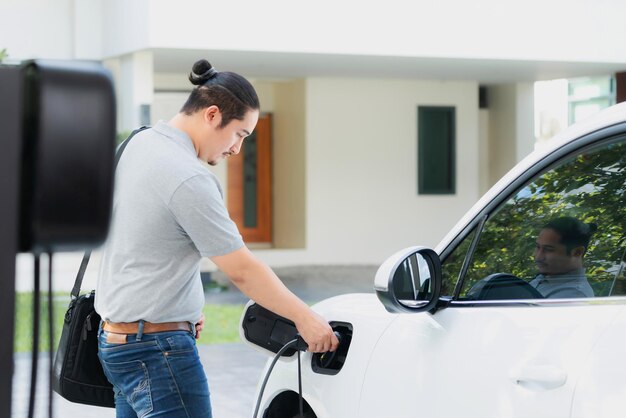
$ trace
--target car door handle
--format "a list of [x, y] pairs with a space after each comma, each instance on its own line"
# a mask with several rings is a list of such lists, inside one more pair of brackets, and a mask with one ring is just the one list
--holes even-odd
[[511, 374], [511, 377], [514, 383], [517, 385], [530, 390], [548, 390], [557, 388], [563, 386], [567, 380], [567, 373], [562, 368], [550, 365], [541, 365], [537, 366], [526, 366]]

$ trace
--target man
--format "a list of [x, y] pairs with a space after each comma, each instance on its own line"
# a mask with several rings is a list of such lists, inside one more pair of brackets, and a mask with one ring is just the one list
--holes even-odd
[[99, 355], [105, 374], [114, 387], [117, 418], [158, 417], [179, 418], [211, 417], [208, 383], [194, 342], [203, 328], [204, 295], [200, 277], [201, 257], [209, 257], [243, 293], [264, 307], [293, 321], [311, 352], [334, 351], [339, 343], [329, 324], [286, 288], [269, 267], [255, 257], [244, 244], [224, 205], [221, 186], [203, 163], [214, 165], [231, 155], [239, 153], [245, 139], [255, 128], [259, 113], [258, 97], [251, 84], [238, 74], [216, 71], [205, 59], [195, 63], [189, 78], [195, 86], [180, 112], [167, 123], [162, 122], [137, 134], [127, 146], [117, 166], [113, 216], [110, 233], [103, 254], [96, 292], [95, 306], [103, 321], [99, 337]]
[[588, 247], [591, 236], [596, 229], [596, 224], [586, 224], [573, 217], [560, 217], [552, 220], [543, 227], [536, 240], [534, 257], [539, 274], [529, 283], [534, 287], [546, 298], [572, 298], [593, 297], [594, 293], [586, 278], [583, 266], [583, 258]]

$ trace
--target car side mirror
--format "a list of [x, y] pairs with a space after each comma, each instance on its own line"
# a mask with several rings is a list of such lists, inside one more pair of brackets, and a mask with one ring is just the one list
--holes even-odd
[[388, 311], [393, 313], [429, 311], [435, 307], [441, 292], [441, 263], [438, 255], [431, 249], [424, 247], [408, 247], [391, 256], [381, 265], [376, 274], [374, 287], [378, 297]]

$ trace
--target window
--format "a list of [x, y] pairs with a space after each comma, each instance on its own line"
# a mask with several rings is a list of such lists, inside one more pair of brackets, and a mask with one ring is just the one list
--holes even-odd
[[615, 81], [613, 77], [609, 76], [603, 77], [591, 77], [572, 79], [568, 80], [569, 123], [572, 124], [581, 120], [605, 108], [615, 104]]
[[[444, 264], [444, 277], [460, 273], [462, 281], [459, 299], [490, 299], [600, 297], [626, 295], [625, 264], [626, 244], [626, 206], [623, 199], [626, 194], [626, 141], [623, 137], [602, 146], [593, 148], [563, 160], [555, 167], [538, 176], [487, 217], [485, 224], [480, 225], [460, 243]], [[585, 243], [584, 235], [590, 235]]]
[[455, 194], [455, 107], [428, 107], [418, 106], [418, 194]]
[[465, 259], [468, 257], [468, 253], [476, 237], [476, 232], [480, 227], [474, 227], [472, 231], [462, 240], [452, 253], [448, 256], [443, 265], [442, 274], [442, 286], [441, 295], [452, 296], [455, 291], [455, 286], [458, 279], [464, 276], [463, 268]]

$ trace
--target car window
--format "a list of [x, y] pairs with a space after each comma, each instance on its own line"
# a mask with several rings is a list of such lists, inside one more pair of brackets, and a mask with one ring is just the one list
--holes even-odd
[[442, 265], [442, 286], [441, 295], [450, 296], [454, 295], [456, 285], [459, 279], [462, 275], [462, 270], [464, 261], [468, 255], [468, 252], [471, 244], [475, 237], [478, 227], [474, 227], [469, 233], [459, 244], [451, 254], [446, 259]]
[[450, 281], [455, 274], [463, 276], [459, 293], [460, 300], [473, 300], [604, 297], [626, 295], [625, 264], [626, 238], [626, 143], [623, 137], [561, 160], [556, 166], [539, 175], [493, 212], [483, 225], [479, 226], [462, 241], [444, 263], [444, 280]]

